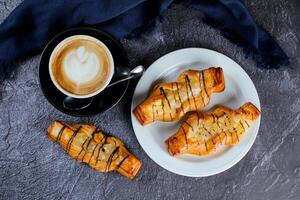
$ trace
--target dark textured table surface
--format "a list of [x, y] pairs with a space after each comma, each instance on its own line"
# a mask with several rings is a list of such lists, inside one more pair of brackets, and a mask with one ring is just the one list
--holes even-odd
[[[140, 37], [133, 39], [123, 39], [122, 43], [127, 51], [132, 65], [140, 64], [149, 65], [158, 58], [168, 52], [185, 47], [205, 47], [224, 53], [238, 62], [249, 74], [257, 88], [260, 97], [262, 108], [262, 119], [259, 134], [253, 146], [246, 156], [236, 165], [230, 169], [220, 174], [205, 178], [190, 178], [173, 174], [155, 164], [144, 152], [139, 145], [133, 132], [130, 119], [130, 105], [132, 93], [135, 83], [131, 83], [131, 88], [121, 102], [108, 112], [87, 118], [77, 118], [64, 115], [52, 107], [43, 96], [38, 83], [38, 67], [39, 55], [21, 62], [11, 78], [1, 84], [2, 94], [0, 106], [0, 199], [184, 199], [264, 199], [293, 200], [300, 199], [300, 122], [300, 47], [299, 43], [300, 25], [300, 2], [296, 0], [247, 0], [247, 4], [260, 25], [271, 33], [290, 57], [291, 61], [290, 67], [278, 70], [267, 70], [257, 69], [253, 60], [245, 57], [241, 48], [237, 47], [222, 36], [219, 31], [212, 28], [201, 22], [201, 14], [181, 6], [175, 4], [163, 15], [163, 19], [156, 22], [155, 28], [144, 33]], [[142, 160], [143, 166], [136, 178], [131, 181], [116, 173], [104, 174], [98, 173], [85, 165], [80, 164], [71, 159], [59, 146], [48, 139], [45, 130], [54, 118], [70, 122], [90, 122], [107, 132], [120, 137], [126, 144], [128, 148]], [[19, 4], [22, 0], [0, 0], [0, 22]]]

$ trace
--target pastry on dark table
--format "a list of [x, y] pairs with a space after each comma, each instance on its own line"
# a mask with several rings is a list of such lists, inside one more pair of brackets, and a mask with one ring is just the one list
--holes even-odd
[[54, 141], [60, 144], [63, 149], [73, 158], [80, 162], [86, 163], [97, 171], [101, 172], [105, 172], [116, 171], [132, 180], [141, 168], [141, 162], [133, 155], [126, 149], [122, 141], [115, 137], [106, 135], [99, 131], [95, 126], [86, 124], [76, 124], [70, 125], [60, 121], [55, 121], [48, 127], [48, 136]]

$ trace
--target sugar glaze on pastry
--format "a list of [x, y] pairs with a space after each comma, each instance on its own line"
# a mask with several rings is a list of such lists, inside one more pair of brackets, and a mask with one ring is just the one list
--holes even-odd
[[97, 171], [101, 172], [105, 172], [116, 171], [130, 179], [134, 178], [141, 166], [141, 162], [133, 155], [126, 149], [122, 141], [117, 138], [112, 136], [108, 136], [99, 131], [95, 126], [86, 124], [77, 124], [69, 125], [63, 122], [59, 121], [55, 121], [48, 127], [48, 136], [54, 141], [60, 144], [63, 149], [74, 159], [80, 162], [86, 163]]
[[166, 122], [179, 120], [184, 114], [190, 111], [200, 110], [209, 103], [211, 94], [221, 92], [225, 89], [225, 84], [223, 72], [222, 68], [211, 67], [211, 68], [200, 71], [192, 70], [187, 70], [180, 74], [175, 82], [163, 83], [157, 84], [152, 90], [147, 98], [135, 108], [134, 113], [137, 118], [142, 125], [149, 124], [156, 121], [162, 121]]
[[185, 153], [199, 155], [206, 155], [215, 151], [218, 146], [223, 145], [227, 145], [232, 146], [238, 143], [244, 136], [247, 130], [260, 115], [260, 111], [253, 104], [248, 102], [243, 105], [239, 108], [235, 110], [230, 109], [219, 105], [212, 113], [207, 113], [195, 112], [188, 115], [177, 132], [165, 142], [169, 152], [172, 155], [179, 155]]

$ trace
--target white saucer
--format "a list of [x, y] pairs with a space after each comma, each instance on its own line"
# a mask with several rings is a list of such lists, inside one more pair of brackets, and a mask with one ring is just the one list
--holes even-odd
[[212, 95], [211, 100], [208, 106], [204, 108], [204, 111], [210, 111], [210, 108], [218, 104], [234, 109], [239, 107], [246, 102], [252, 102], [260, 111], [260, 101], [255, 86], [247, 74], [238, 64], [228, 57], [220, 53], [211, 50], [199, 48], [188, 48], [172, 52], [160, 58], [151, 65], [139, 81], [135, 90], [131, 107], [131, 115], [133, 128], [136, 136], [140, 144], [149, 157], [159, 165], [164, 168], [174, 173], [186, 176], [197, 177], [203, 177], [213, 175], [224, 171], [231, 167], [241, 160], [250, 149], [258, 133], [260, 122], [260, 116], [247, 132], [245, 137], [236, 145], [232, 147], [223, 146], [216, 152], [207, 156], [184, 155], [176, 157], [170, 156], [165, 145], [165, 140], [176, 132], [180, 126], [180, 122], [156, 122], [144, 127], [140, 125], [133, 113], [132, 110], [147, 97], [149, 90], [158, 82], [166, 82], [175, 81], [178, 75], [183, 71], [187, 69], [194, 69], [201, 70], [211, 66], [222, 67], [224, 71], [225, 81], [225, 88], [224, 92]]

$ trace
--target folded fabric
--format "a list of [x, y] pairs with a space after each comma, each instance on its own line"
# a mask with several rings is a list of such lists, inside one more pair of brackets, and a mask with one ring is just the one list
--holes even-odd
[[[8, 75], [11, 62], [40, 52], [54, 35], [68, 28], [85, 25], [92, 25], [109, 33], [118, 39], [124, 37], [130, 33], [135, 29], [144, 25], [167, 9], [174, 0], [72, 0], [25, 0], [8, 16], [0, 26], [0, 79]], [[277, 68], [288, 63], [288, 58], [282, 50], [269, 34], [257, 26], [253, 18], [245, 6], [242, 0], [182, 0], [175, 3], [183, 3], [192, 7], [202, 12], [206, 15], [209, 22], [223, 30], [225, 35], [230, 35], [233, 41], [237, 42], [250, 51], [256, 56], [259, 66], [271, 68]]]

